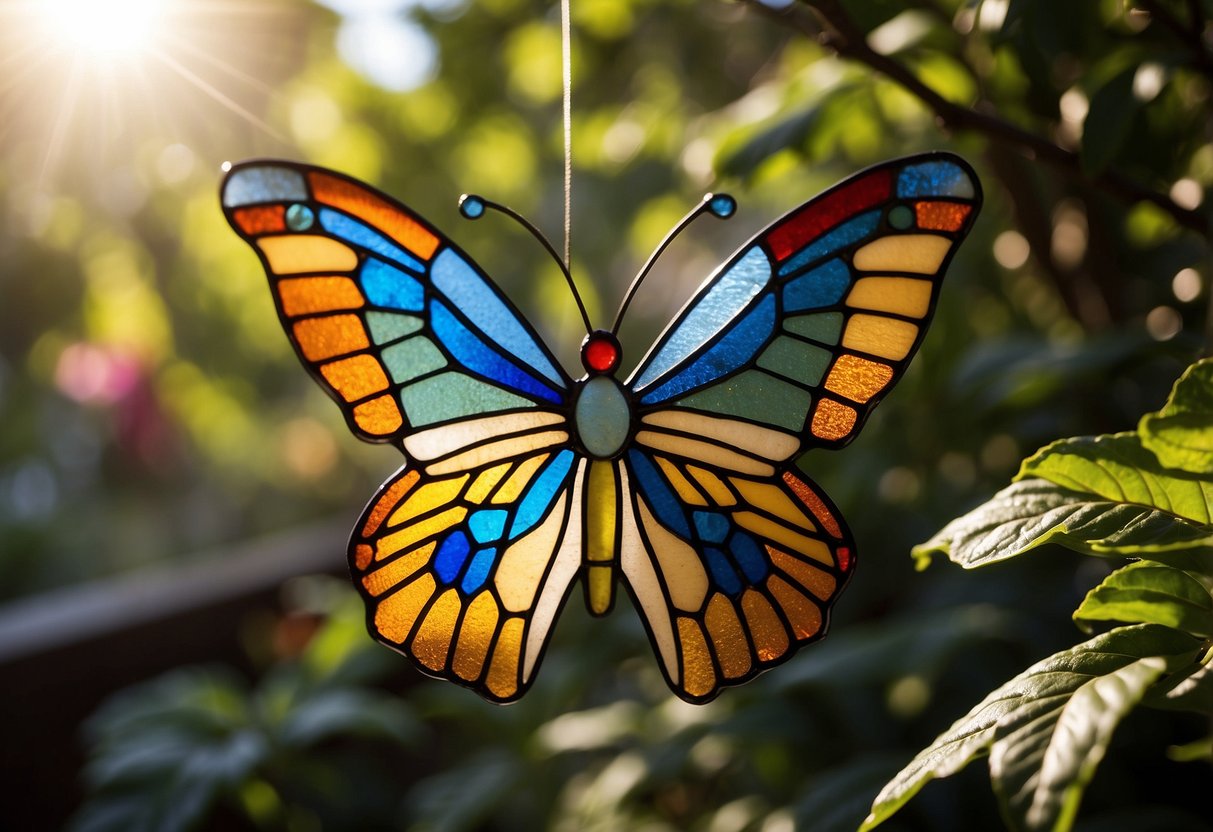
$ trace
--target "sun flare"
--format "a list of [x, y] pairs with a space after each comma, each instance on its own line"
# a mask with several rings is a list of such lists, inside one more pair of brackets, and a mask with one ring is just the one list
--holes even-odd
[[101, 2], [94, 0], [42, 0], [36, 6], [51, 37], [64, 46], [101, 56], [127, 56], [143, 51], [154, 44], [165, 4], [164, 0], [108, 0]]

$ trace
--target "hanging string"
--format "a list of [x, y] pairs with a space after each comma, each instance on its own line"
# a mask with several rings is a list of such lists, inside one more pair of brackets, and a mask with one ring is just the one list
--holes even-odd
[[572, 178], [571, 115], [571, 45], [570, 0], [561, 0], [563, 104], [564, 158], [564, 246], [563, 253], [566, 270], [571, 270], [571, 200]]

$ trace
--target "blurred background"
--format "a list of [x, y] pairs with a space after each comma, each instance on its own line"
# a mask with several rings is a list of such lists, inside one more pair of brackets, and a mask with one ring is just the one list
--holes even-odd
[[[255, 257], [224, 223], [216, 196], [221, 162], [270, 155], [336, 167], [396, 195], [461, 243], [523, 309], [570, 369], [583, 333], [560, 274], [530, 237], [498, 217], [471, 225], [457, 215], [457, 196], [474, 191], [522, 211], [560, 244], [563, 203], [558, 4], [531, 0], [16, 0], [0, 8], [0, 822], [0, 829], [673, 830], [852, 830], [885, 780], [988, 691], [1033, 661], [1078, 639], [1068, 613], [1107, 568], [1058, 549], [972, 574], [943, 563], [916, 574], [908, 549], [1007, 483], [1022, 457], [1055, 438], [1127, 429], [1160, 404], [1183, 367], [1207, 348], [1213, 68], [1204, 0], [960, 0], [779, 2], [694, 0], [573, 0], [573, 269], [595, 323], [606, 323], [633, 274], [666, 232], [708, 190], [729, 190], [741, 207], [728, 224], [704, 219], [678, 240], [646, 283], [621, 333], [629, 366], [717, 263], [763, 226], [837, 180], [882, 159], [938, 147], [960, 152], [978, 168], [987, 207], [951, 269], [932, 330], [910, 372], [848, 450], [812, 453], [800, 463], [842, 509], [859, 541], [859, 572], [836, 609], [833, 635], [778, 670], [701, 708], [672, 698], [626, 598], [601, 622], [569, 603], [536, 686], [522, 703], [503, 709], [422, 675], [365, 636], [360, 605], [344, 576], [345, 536], [370, 494], [401, 462], [390, 448], [361, 445], [291, 355]], [[1208, 829], [1207, 766], [1171, 763], [1164, 750], [1202, 735], [1185, 717], [1141, 712], [1125, 723], [1083, 806], [1080, 829]], [[997, 828], [997, 811], [980, 767], [927, 788], [888, 828]]]

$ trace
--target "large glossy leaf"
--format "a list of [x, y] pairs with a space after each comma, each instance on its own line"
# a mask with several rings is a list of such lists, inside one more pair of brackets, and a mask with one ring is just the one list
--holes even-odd
[[983, 754], [991, 754], [991, 774], [1011, 824], [1024, 829], [1064, 829], [1118, 722], [1163, 673], [1193, 663], [1200, 645], [1197, 639], [1155, 624], [1118, 628], [1045, 659], [995, 690], [912, 760], [880, 793], [860, 831], [872, 829], [890, 817], [932, 779], [950, 776]]
[[976, 509], [952, 521], [928, 541], [912, 549], [920, 568], [925, 567], [934, 553], [942, 553], [965, 568], [973, 568], [1012, 558], [1047, 543], [1057, 543], [1078, 551], [1097, 555], [1161, 557], [1160, 553], [1185, 552], [1197, 545], [1213, 545], [1213, 528], [1187, 520], [1161, 509], [1103, 498], [1089, 492], [1076, 491], [1044, 479], [1032, 478], [1013, 483]]
[[1213, 635], [1213, 599], [1203, 584], [1182, 570], [1165, 565], [1141, 561], [1115, 571], [1088, 594], [1073, 616], [1077, 622], [1112, 621], [1131, 623], [1155, 623], [1200, 636]]
[[1196, 474], [1164, 467], [1155, 455], [1145, 448], [1137, 433], [1120, 433], [1104, 436], [1071, 438], [1052, 443], [1025, 460], [1016, 479], [1040, 477], [1076, 491], [1090, 493], [1114, 502], [1131, 503], [1158, 509], [1199, 524], [1213, 524], [1213, 480]]
[[1158, 709], [1191, 711], [1213, 716], [1213, 648], [1209, 648], [1190, 672], [1174, 674], [1162, 684], [1151, 691], [1144, 704]]
[[1205, 359], [1190, 367], [1176, 383], [1166, 404], [1161, 411], [1143, 417], [1138, 428], [1143, 444], [1156, 455], [1162, 464], [1168, 467], [1207, 474], [1213, 473], [1213, 359]]

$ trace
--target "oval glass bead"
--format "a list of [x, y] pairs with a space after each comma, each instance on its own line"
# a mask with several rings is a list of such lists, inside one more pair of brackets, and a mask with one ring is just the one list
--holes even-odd
[[575, 407], [574, 420], [577, 433], [585, 450], [594, 458], [607, 459], [616, 456], [623, 447], [629, 435], [631, 424], [630, 407], [621, 387], [612, 376], [597, 376], [589, 380], [582, 389]]

